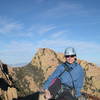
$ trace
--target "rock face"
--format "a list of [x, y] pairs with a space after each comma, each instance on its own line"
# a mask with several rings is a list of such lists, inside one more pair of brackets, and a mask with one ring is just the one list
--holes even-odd
[[53, 51], [53, 50], [46, 48], [40, 48], [37, 52], [33, 58], [31, 63], [32, 65], [40, 67], [43, 71], [45, 75], [45, 79], [47, 79], [47, 77], [51, 74], [58, 64], [62, 63], [63, 61], [64, 63], [64, 58], [63, 54], [58, 53], [60, 54], [58, 54]]
[[[21, 67], [19, 67], [9, 68], [9, 75], [7, 71], [5, 71], [8, 78], [8, 79], [5, 77], [4, 72], [0, 70], [0, 77], [6, 81], [9, 86], [6, 89], [6, 91], [4, 90], [0, 87], [0, 98], [2, 95], [2, 99], [3, 97], [5, 98], [1, 100], [12, 100], [12, 98], [23, 97], [23, 98], [28, 95], [32, 94], [34, 92], [38, 91], [40, 87], [41, 87], [43, 83], [54, 70], [55, 70], [56, 66], [63, 62], [65, 62], [65, 59], [63, 53], [57, 53], [54, 51], [50, 49], [46, 48], [40, 48], [34, 56], [31, 62], [25, 66]], [[80, 60], [78, 58], [78, 62], [84, 69], [86, 74], [85, 75], [86, 79], [85, 77], [84, 89], [82, 91], [86, 92], [86, 93], [94, 95], [98, 97], [100, 97], [100, 67], [96, 67], [96, 65], [92, 63], [90, 63], [86, 61]], [[12, 78], [13, 82], [9, 80], [8, 82], [8, 80], [12, 75]], [[12, 84], [15, 87], [11, 87]], [[97, 99], [92, 99], [95, 100]], [[2, 86], [1, 84], [0, 86]], [[7, 95], [9, 96], [6, 96]]]
[[35, 55], [32, 60], [32, 65], [38, 66], [39, 67], [43, 67], [44, 72], [47, 72], [45, 71], [49, 68], [48, 67], [54, 66], [53, 67], [57, 65], [59, 63], [59, 59], [58, 59], [57, 55], [53, 50], [47, 49], [43, 48], [45, 49], [39, 49], [37, 53]]
[[85, 73], [85, 79], [84, 90], [88, 93], [93, 94], [91, 95], [95, 95], [99, 97], [100, 97], [100, 67], [97, 67], [95, 64], [91, 63], [86, 62], [88, 61], [79, 60], [79, 63], [84, 67]]
[[11, 85], [13, 84], [11, 80], [11, 75], [10, 77], [8, 67], [5, 63], [4, 65], [0, 60], [0, 99], [3, 100], [14, 100], [12, 99], [17, 98], [17, 93], [16, 88], [15, 88]]

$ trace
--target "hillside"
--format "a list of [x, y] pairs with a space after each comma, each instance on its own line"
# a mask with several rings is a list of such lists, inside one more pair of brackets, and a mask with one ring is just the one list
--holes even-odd
[[[36, 53], [32, 59], [32, 61], [30, 61], [30, 63], [25, 66], [21, 67], [14, 67], [12, 68], [8, 67], [9, 73], [9, 75], [12, 79], [11, 83], [14, 85], [12, 85], [14, 89], [15, 89], [17, 93], [15, 94], [17, 95], [16, 98], [19, 97], [23, 97], [28, 95], [39, 90], [39, 89], [42, 85], [43, 83], [47, 78], [53, 71], [56, 67], [59, 64], [65, 61], [63, 53], [57, 53], [54, 51], [50, 49], [46, 48], [40, 48]], [[78, 58], [78, 63], [82, 65], [85, 71], [86, 75], [84, 86], [84, 89], [81, 91], [87, 92], [85, 93], [92, 94], [94, 96], [100, 97], [100, 67], [98, 67], [94, 64], [86, 61], [80, 60]], [[11, 99], [1, 99], [4, 100], [13, 100]], [[1, 91], [0, 94], [1, 96]], [[1, 71], [0, 73], [2, 73]], [[2, 75], [1, 77], [3, 77]]]

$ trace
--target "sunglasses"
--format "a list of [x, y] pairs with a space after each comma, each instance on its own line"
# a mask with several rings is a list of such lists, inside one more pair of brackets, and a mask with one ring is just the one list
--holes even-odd
[[68, 58], [71, 57], [75, 57], [77, 55], [67, 55], [64, 57]]

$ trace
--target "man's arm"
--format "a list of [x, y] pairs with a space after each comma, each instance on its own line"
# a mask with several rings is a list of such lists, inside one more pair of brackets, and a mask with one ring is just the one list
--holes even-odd
[[83, 88], [84, 76], [84, 72], [82, 66], [78, 71], [77, 75], [78, 77], [77, 81], [75, 81], [75, 84], [76, 96], [77, 97], [81, 96], [80, 90]]
[[51, 76], [49, 76], [47, 80], [44, 82], [43, 89], [48, 89], [48, 88], [50, 85], [53, 79], [57, 78], [61, 72], [62, 70], [62, 65], [61, 65], [57, 66], [57, 67], [54, 72], [53, 72]]

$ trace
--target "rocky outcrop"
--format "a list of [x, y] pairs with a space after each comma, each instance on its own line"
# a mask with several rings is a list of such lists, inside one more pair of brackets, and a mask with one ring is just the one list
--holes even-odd
[[10, 74], [9, 73], [8, 66], [0, 61], [0, 96], [1, 100], [14, 100], [12, 99], [17, 98], [17, 93], [16, 88], [13, 87], [13, 83], [12, 83]]
[[33, 65], [40, 67], [44, 67], [41, 69], [43, 69], [45, 73], [46, 71], [48, 68], [48, 67], [53, 66], [53, 67], [57, 65], [60, 61], [58, 58], [57, 54], [52, 50], [51, 50], [47, 48], [42, 48], [44, 49], [39, 49], [35, 55], [32, 60], [32, 65]]
[[96, 64], [90, 63], [86, 61], [82, 60], [79, 60], [79, 62], [83, 67], [85, 71], [85, 78], [84, 89], [87, 93], [98, 96], [99, 98], [100, 96], [100, 67], [97, 67]]
[[32, 65], [40, 67], [43, 71], [45, 75], [45, 79], [47, 79], [48, 76], [53, 72], [57, 65], [63, 62], [64, 62], [64, 58], [63, 54], [60, 53], [58, 54], [52, 50], [48, 48], [42, 48], [38, 49], [38, 50], [34, 57], [33, 58], [31, 63]]

